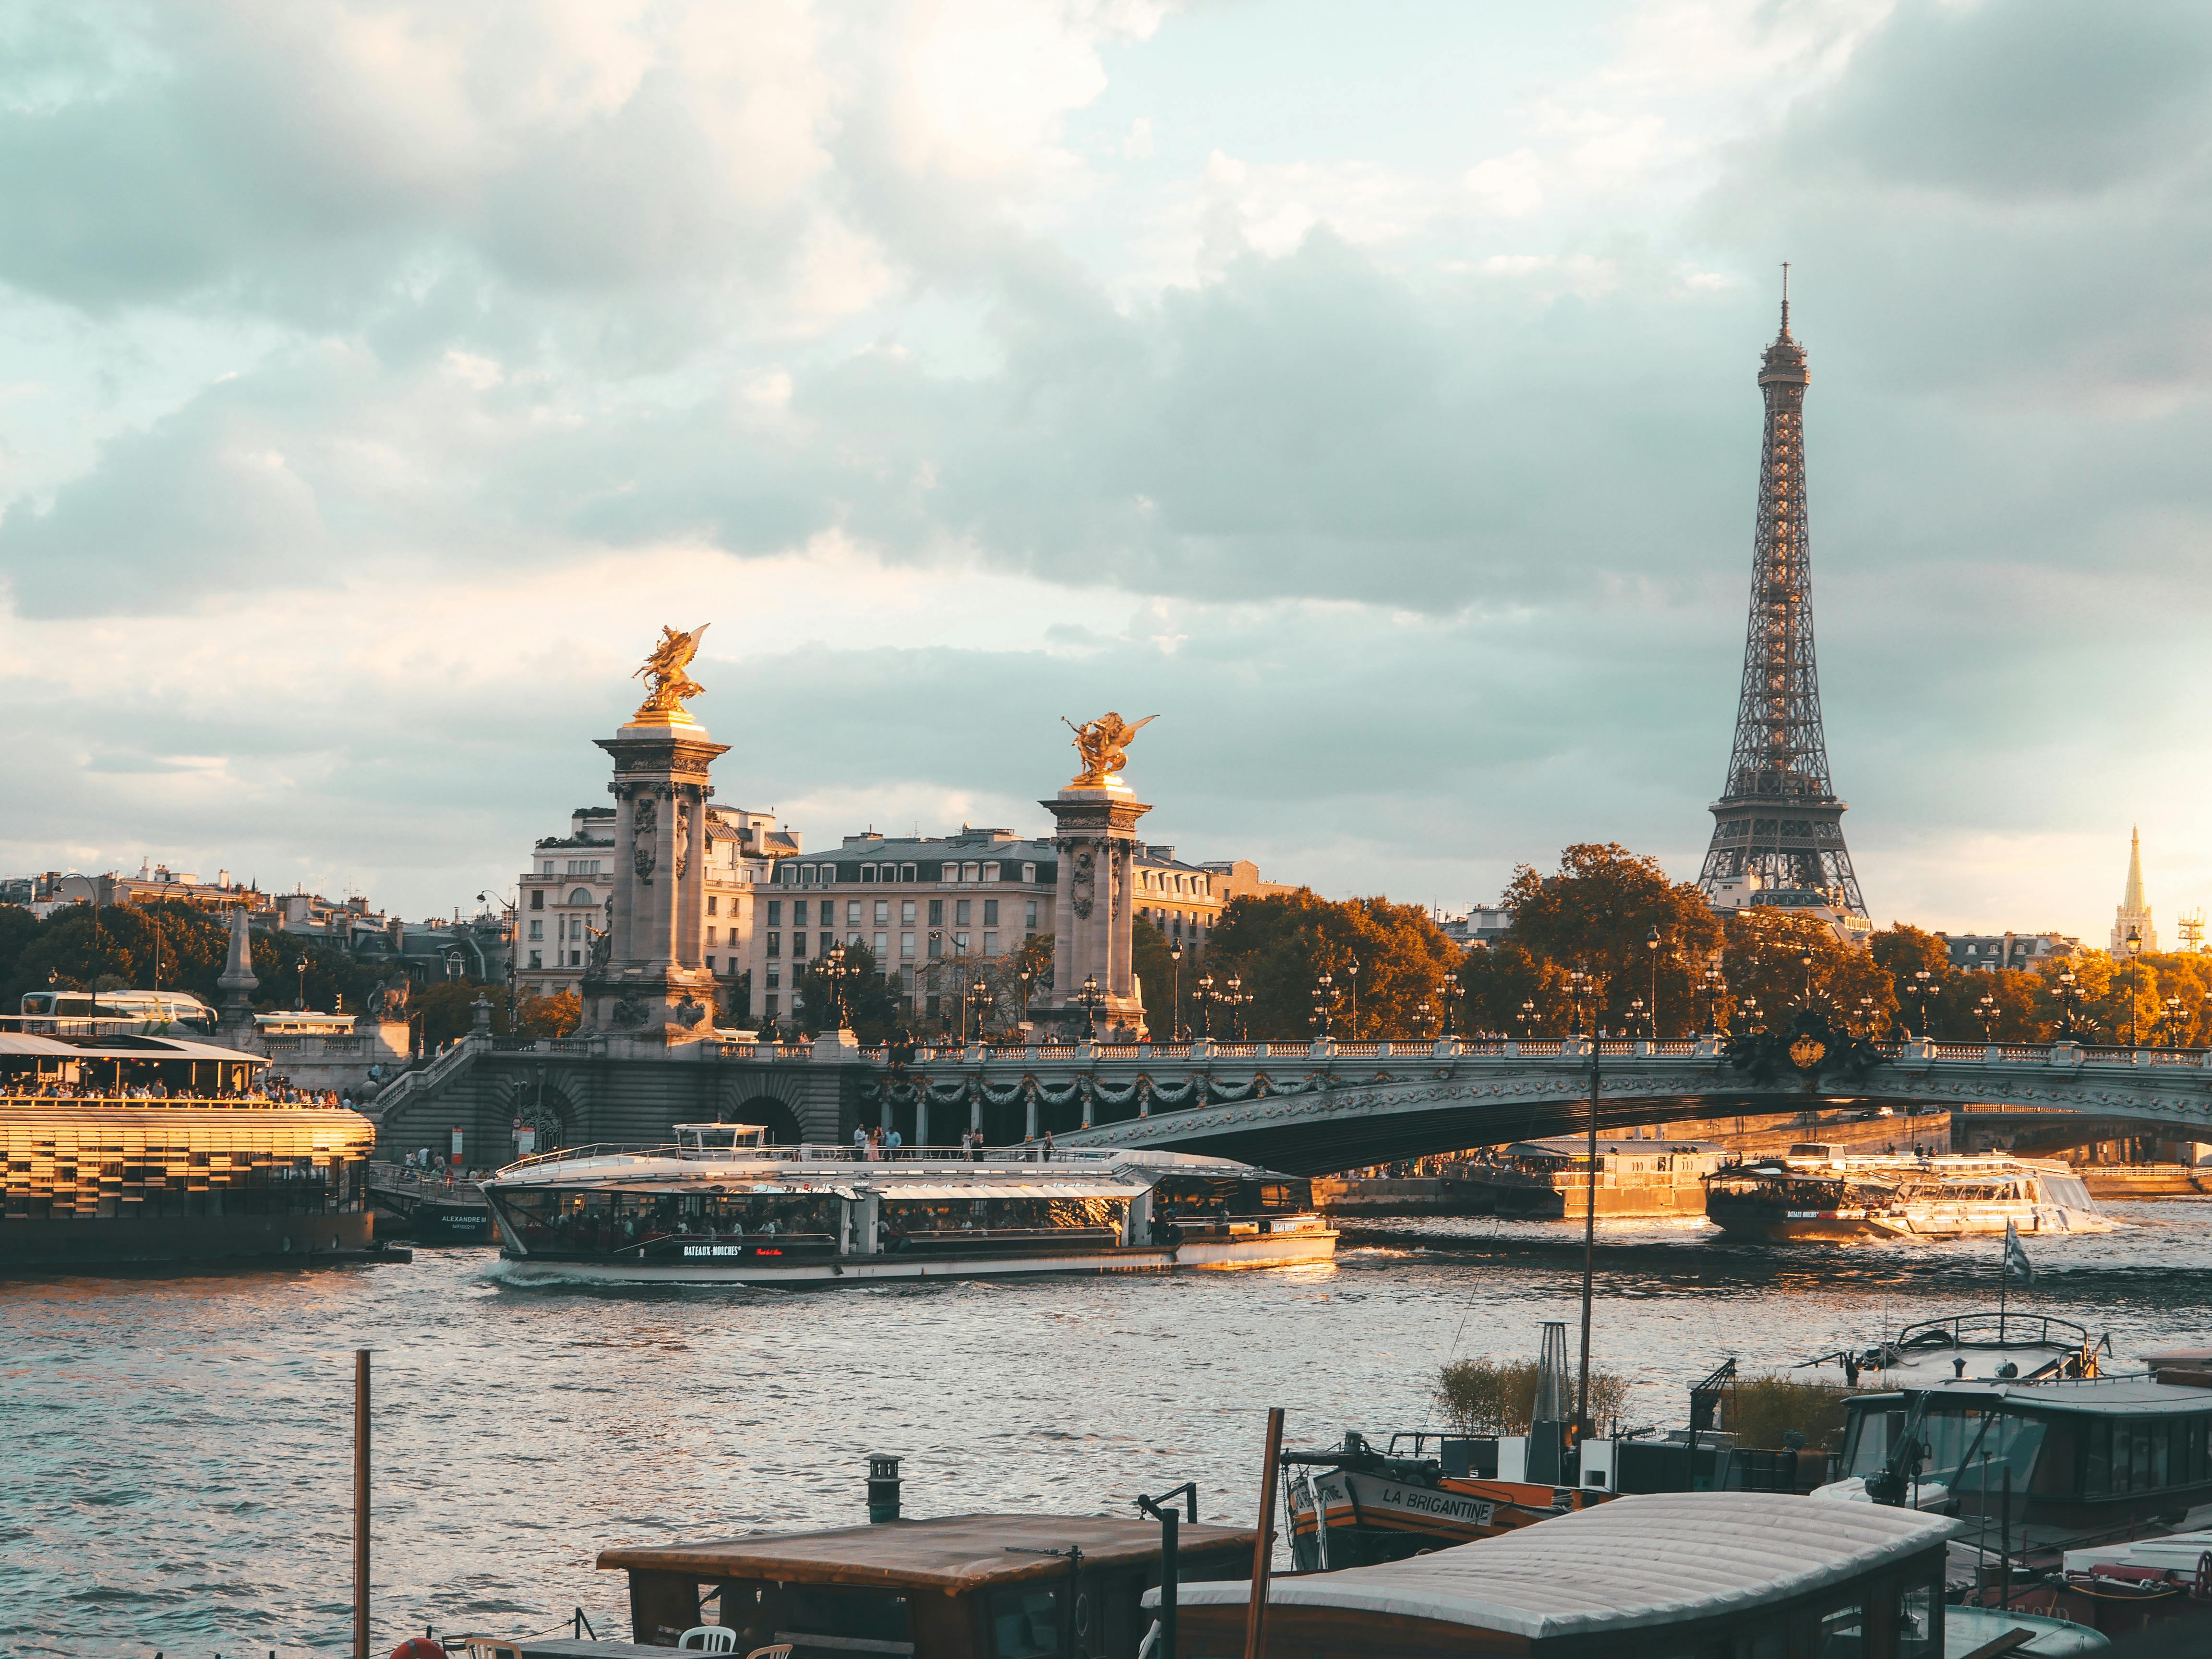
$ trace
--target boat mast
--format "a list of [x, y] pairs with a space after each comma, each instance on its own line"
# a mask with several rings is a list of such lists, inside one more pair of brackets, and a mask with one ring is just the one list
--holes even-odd
[[1598, 1127], [1601, 1085], [1598, 1036], [1589, 1036], [1590, 1085], [1588, 1119], [1588, 1175], [1583, 1267], [1581, 1292], [1581, 1346], [1577, 1411], [1577, 1444], [1591, 1432], [1589, 1413], [1595, 1207], [1598, 1176]]

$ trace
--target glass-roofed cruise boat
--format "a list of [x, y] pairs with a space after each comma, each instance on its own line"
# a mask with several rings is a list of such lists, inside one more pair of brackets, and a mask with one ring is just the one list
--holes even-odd
[[1046, 1159], [1037, 1146], [983, 1150], [908, 1148], [872, 1158], [858, 1147], [770, 1145], [756, 1125], [677, 1125], [675, 1144], [639, 1152], [588, 1146], [521, 1160], [484, 1183], [512, 1279], [717, 1284], [865, 1282], [914, 1278], [1285, 1266], [1330, 1259], [1339, 1235], [1312, 1207], [1310, 1182], [1228, 1160], [1162, 1152], [1062, 1150]]

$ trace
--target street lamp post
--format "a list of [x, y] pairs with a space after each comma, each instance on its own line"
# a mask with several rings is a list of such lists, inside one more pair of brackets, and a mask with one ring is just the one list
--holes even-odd
[[1516, 1018], [1521, 1028], [1521, 1040], [1524, 1044], [1529, 1038], [1531, 1024], [1535, 1015], [1536, 1006], [1532, 998], [1524, 1000]]
[[1923, 1041], [1929, 1037], [1928, 1006], [1935, 991], [1934, 975], [1925, 968], [1914, 971], [1912, 992], [1919, 1005], [1920, 1017], [1920, 1036]]
[[1656, 923], [1648, 931], [1644, 942], [1650, 961], [1650, 1021], [1649, 1034], [1650, 1041], [1656, 1042], [1656, 1018], [1659, 1004], [1657, 996], [1656, 978], [1662, 939]]
[[2077, 1007], [2081, 994], [2078, 975], [2069, 969], [2057, 975], [2057, 996], [2061, 1005], [2063, 1030], [2067, 1039], [2072, 1041], [2077, 1035]]
[[1754, 994], [1743, 998], [1739, 1010], [1744, 1018], [1748, 1030], [1756, 1031], [1764, 1030], [1763, 1016], [1759, 1003]]
[[1244, 1010], [1253, 1000], [1253, 994], [1245, 991], [1240, 972], [1232, 972], [1227, 981], [1227, 1000], [1231, 1012], [1231, 1030], [1235, 1040], [1240, 1042], [1246, 1040], [1248, 1033]]
[[1086, 1017], [1086, 1041], [1096, 1042], [1096, 1013], [1105, 1000], [1094, 975], [1087, 975], [1078, 994], [1078, 1000], [1085, 1010]]
[[2142, 941], [2136, 927], [2130, 926], [2124, 942], [2130, 965], [2130, 1048], [2139, 1048], [2137, 999], [2139, 994], [2139, 961]]
[[1571, 1035], [1577, 1036], [1583, 1036], [1585, 1004], [1591, 989], [1591, 975], [1586, 971], [1578, 968], [1569, 973], [1569, 992], [1572, 1011]]
[[1178, 1043], [1186, 1040], [1181, 1012], [1180, 988], [1180, 965], [1183, 954], [1183, 946], [1178, 942], [1170, 945], [1169, 953], [1173, 969], [1173, 1010], [1170, 1040]]
[[2166, 1033], [2166, 1046], [2170, 1048], [2179, 1048], [2183, 1029], [2182, 1009], [2182, 1000], [2176, 994], [2165, 999], [2165, 1013], [2163, 1022]]
[[1629, 1024], [1632, 1034], [1641, 1030], [1648, 1033], [1651, 1027], [1647, 1024], [1648, 1012], [1644, 998], [1639, 996], [1632, 1000], [1629, 1012]]
[[303, 1012], [307, 1007], [305, 994], [305, 978], [307, 968], [307, 957], [304, 951], [296, 963], [299, 985], [296, 1009]]
[[1801, 961], [1805, 975], [1804, 984], [1803, 1006], [1809, 1010], [1813, 1006], [1813, 971], [1814, 957], [1810, 949], [1807, 948], [1801, 952]]
[[1993, 1042], [1995, 1026], [1999, 1018], [2000, 1011], [1994, 995], [1985, 991], [1978, 1000], [1976, 1006], [1977, 1017], [1984, 1027], [1985, 1044]]
[[1215, 981], [1209, 970], [1200, 975], [1197, 982], [1197, 993], [1201, 1012], [1202, 1033], [1209, 1040], [1213, 1036], [1212, 1025]]
[[1334, 999], [1334, 977], [1325, 969], [1318, 977], [1310, 995], [1314, 1006], [1313, 1020], [1320, 1037], [1327, 1039], [1333, 1034], [1333, 1006]]
[[1347, 961], [1345, 969], [1348, 982], [1349, 1000], [1349, 1032], [1351, 1039], [1356, 1041], [1359, 1036], [1358, 1018], [1357, 986], [1359, 966], [1355, 957]]
[[1455, 972], [1449, 970], [1443, 975], [1443, 1036], [1448, 1040], [1455, 1035], [1456, 1006], [1460, 994], [1460, 981]]

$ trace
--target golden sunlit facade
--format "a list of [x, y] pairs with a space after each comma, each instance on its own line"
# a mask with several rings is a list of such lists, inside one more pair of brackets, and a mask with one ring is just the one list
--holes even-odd
[[0, 1098], [0, 1157], [4, 1157], [4, 1188], [0, 1188], [0, 1242], [8, 1221], [327, 1213], [360, 1208], [366, 1200], [366, 1164], [374, 1145], [374, 1126], [357, 1112], [241, 1101], [172, 1101], [20, 1097]]

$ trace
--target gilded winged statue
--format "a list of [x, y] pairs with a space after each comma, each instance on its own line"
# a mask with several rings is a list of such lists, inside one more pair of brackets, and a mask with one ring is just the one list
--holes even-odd
[[1082, 769], [1068, 787], [1082, 788], [1103, 787], [1126, 766], [1126, 749], [1139, 730], [1158, 716], [1149, 716], [1133, 724], [1124, 720], [1116, 712], [1109, 712], [1101, 718], [1079, 726], [1063, 717], [1063, 721], [1075, 734], [1073, 742], [1083, 762]]
[[663, 638], [632, 677], [646, 678], [648, 694], [634, 718], [684, 714], [684, 702], [703, 693], [703, 687], [690, 678], [687, 670], [696, 654], [708, 624], [702, 624], [688, 634], [664, 625]]

